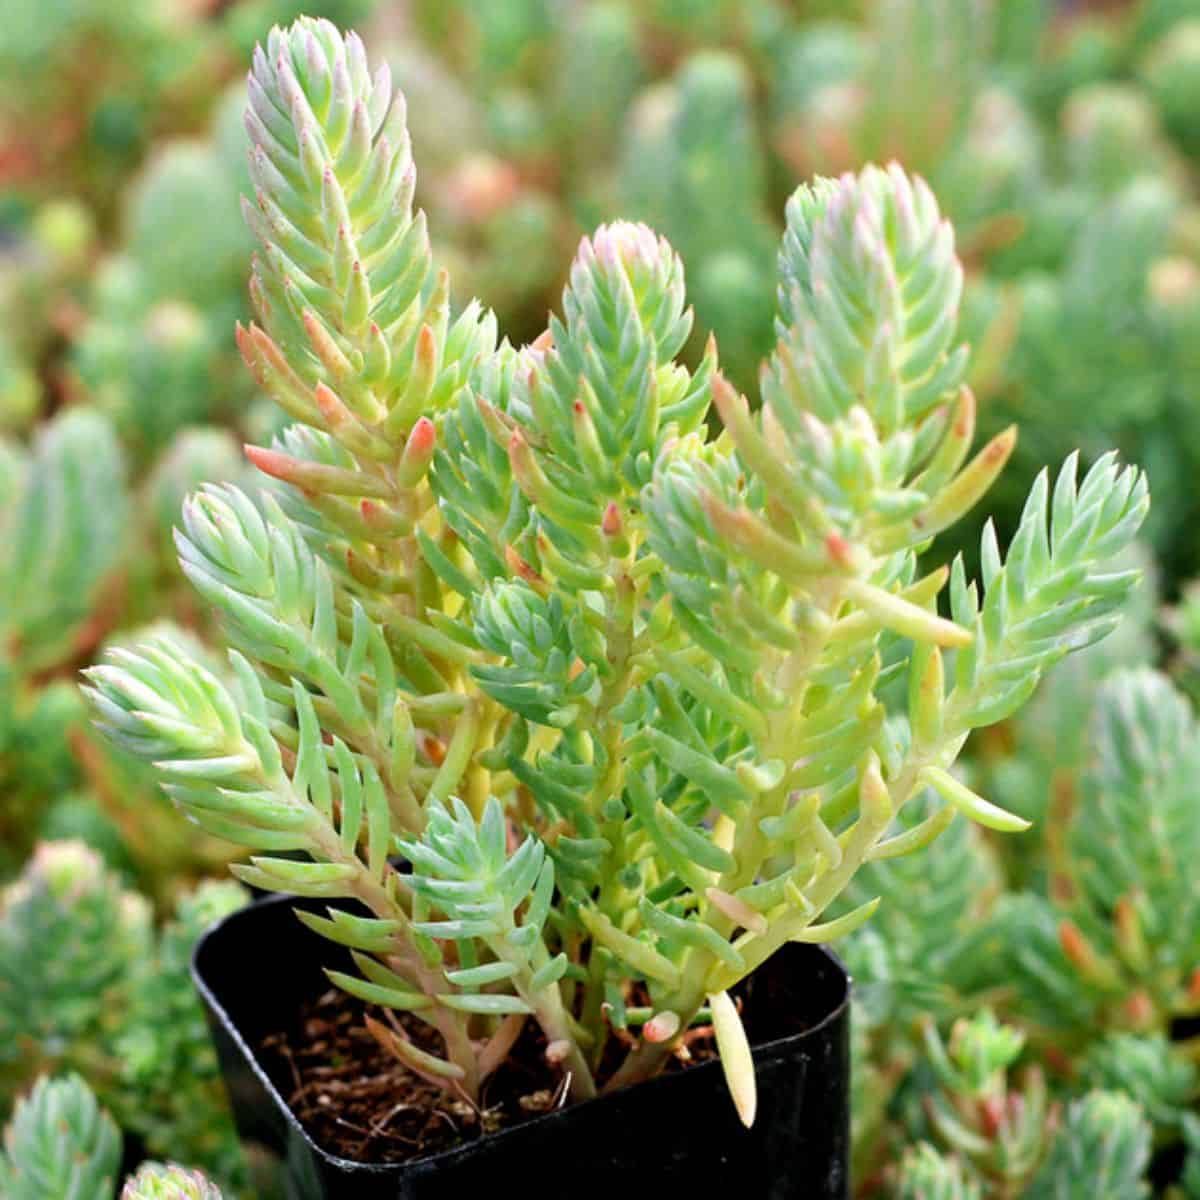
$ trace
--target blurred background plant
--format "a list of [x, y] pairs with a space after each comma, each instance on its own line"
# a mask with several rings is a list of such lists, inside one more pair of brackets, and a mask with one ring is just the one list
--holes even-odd
[[[0, 1118], [41, 1069], [78, 1071], [146, 1153], [208, 1169], [227, 1196], [271, 1194], [239, 1161], [184, 965], [202, 926], [242, 898], [205, 880], [230, 852], [185, 824], [137, 767], [89, 735], [75, 681], [78, 669], [151, 624], [202, 656], [208, 631], [176, 568], [171, 535], [183, 497], [200, 482], [242, 478], [241, 443], [278, 433], [236, 355], [231, 325], [248, 312], [242, 79], [256, 40], [303, 11], [369, 30], [405, 95], [437, 257], [460, 285], [456, 308], [478, 294], [516, 345], [543, 332], [577, 237], [616, 215], [652, 223], [682, 252], [696, 315], [693, 360], [715, 331], [725, 371], [754, 399], [755, 364], [772, 344], [773, 252], [784, 200], [800, 179], [894, 156], [929, 179], [956, 228], [968, 273], [961, 311], [983, 434], [1020, 422], [1018, 451], [986, 507], [1005, 546], [1034, 473], [1079, 444], [1087, 461], [1113, 445], [1148, 471], [1154, 503], [1138, 565], [1149, 573], [1118, 635], [1054, 670], [1026, 710], [969, 747], [970, 784], [1035, 826], [1001, 842], [959, 821], [921, 857], [874, 864], [849, 902], [888, 897], [876, 921], [841, 947], [859, 983], [855, 1020], [855, 1177], [863, 1194], [921, 1197], [1136, 1197], [1153, 1191], [1200, 1198], [1200, 914], [1192, 882], [1200, 839], [1192, 791], [1200, 681], [1200, 377], [1200, 0], [738, 0], [10, 0], [0, 41], [0, 887]], [[150, 1171], [132, 1196], [169, 1194]], [[980, 529], [965, 528], [958, 549], [976, 555]]]

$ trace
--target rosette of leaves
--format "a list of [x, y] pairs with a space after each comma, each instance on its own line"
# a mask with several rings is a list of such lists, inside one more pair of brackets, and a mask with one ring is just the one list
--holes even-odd
[[[293, 490], [289, 499], [207, 487], [186, 503], [178, 546], [184, 571], [224, 621], [235, 681], [152, 644], [88, 672], [94, 711], [116, 742], [153, 763], [172, 797], [197, 825], [257, 852], [235, 874], [264, 889], [365, 904], [369, 917], [335, 906], [305, 921], [355, 953], [356, 972], [334, 973], [339, 987], [429, 1023], [439, 1040], [427, 1050], [377, 1022], [371, 1028], [405, 1065], [453, 1094], [475, 1098], [526, 1020], [537, 1023], [576, 1100], [656, 1072], [700, 1014], [711, 1020], [740, 1116], [753, 1120], [754, 1087], [744, 1029], [728, 991], [787, 941], [825, 942], [865, 922], [874, 900], [833, 918], [828, 911], [863, 864], [919, 850], [945, 828], [944, 808], [1004, 831], [1023, 826], [949, 773], [970, 731], [1011, 715], [1054, 661], [1106, 635], [1136, 575], [1103, 567], [1135, 534], [1148, 504], [1142, 477], [1105, 456], [1080, 482], [1072, 459], [1054, 483], [1038, 479], [1007, 557], [985, 538], [982, 584], [969, 583], [963, 565], [921, 574], [916, 554], [979, 500], [1012, 449], [1007, 431], [968, 461], [975, 414], [954, 332], [962, 271], [930, 190], [895, 167], [822, 182], [795, 194], [780, 257], [775, 349], [764, 369], [760, 415], [719, 375], [714, 344], [694, 372], [676, 362], [691, 329], [679, 256], [647, 227], [619, 221], [582, 242], [548, 333], [520, 351], [496, 343], [495, 321], [472, 303], [451, 319], [446, 276], [432, 269], [401, 102], [354, 35], [302, 20], [255, 54], [247, 113], [256, 196], [247, 214], [262, 244], [251, 281], [259, 322], [238, 335], [256, 378], [298, 425], [251, 460]], [[892, 826], [898, 811], [931, 791], [930, 816], [910, 828]], [[635, 1042], [612, 1075], [600, 1071], [615, 1029]], [[906, 736], [887, 732], [881, 688], [899, 696]], [[718, 435], [705, 422], [711, 400], [726, 429]], [[413, 866], [406, 876], [388, 861], [396, 850]]]
[[[122, 1155], [121, 1131], [81, 1077], [71, 1074], [56, 1077], [40, 1076], [27, 1096], [19, 1100], [6, 1127], [0, 1152], [0, 1185], [7, 1200], [115, 1200]], [[146, 1162], [124, 1183], [120, 1200], [222, 1200], [222, 1190], [202, 1172], [174, 1165]]]
[[173, 918], [156, 936], [146, 900], [126, 888], [94, 851], [78, 842], [41, 843], [21, 876], [6, 889], [0, 905], [0, 1027], [7, 1049], [2, 1066], [5, 1090], [21, 1085], [35, 1070], [68, 1068], [80, 1072], [127, 1128], [142, 1137], [152, 1154], [183, 1154], [229, 1184], [241, 1185], [245, 1170], [200, 1004], [191, 981], [189, 965], [193, 944], [211, 924], [246, 902], [247, 893], [235, 883], [208, 882], [180, 899]]
[[180, 429], [156, 464], [146, 481], [143, 494], [149, 509], [151, 535], [160, 548], [161, 557], [170, 559], [174, 571], [174, 535], [186, 497], [205, 482], [237, 481], [246, 475], [244, 456], [234, 436], [228, 430], [204, 426]]
[[172, 1164], [146, 1163], [141, 1166], [135, 1175], [126, 1180], [120, 1195], [120, 1200], [222, 1200], [224, 1194], [214, 1182], [199, 1171]]
[[0, 1066], [6, 1091], [23, 1083], [39, 1068], [68, 1067], [106, 1085], [118, 1070], [112, 1051], [133, 978], [152, 950], [150, 907], [139, 895], [127, 890], [93, 850], [78, 842], [40, 844], [19, 877], [3, 890], [0, 908], [0, 1031], [3, 1048]]
[[0, 1150], [0, 1190], [8, 1200], [46, 1200], [49, 1196], [66, 1200], [102, 1200], [115, 1194], [122, 1148], [119, 1129], [78, 1075], [68, 1075], [54, 1079], [44, 1076], [37, 1080], [29, 1094], [18, 1102], [4, 1133], [3, 1146]]
[[[27, 738], [36, 733], [41, 741], [22, 741], [21, 776], [30, 792], [39, 787], [46, 804], [34, 831], [43, 837], [78, 837], [102, 853], [108, 862], [130, 878], [161, 907], [168, 910], [194, 880], [228, 863], [233, 850], [229, 843], [198, 833], [173, 807], [162, 792], [155, 772], [137, 757], [124, 753], [98, 736], [89, 723], [86, 704], [75, 681], [58, 680], [37, 692], [38, 704], [22, 728]], [[103, 654], [118, 656], [133, 643], [153, 640], [165, 653], [184, 652], [213, 667], [221, 662], [195, 634], [166, 620], [127, 631], [103, 642]]]

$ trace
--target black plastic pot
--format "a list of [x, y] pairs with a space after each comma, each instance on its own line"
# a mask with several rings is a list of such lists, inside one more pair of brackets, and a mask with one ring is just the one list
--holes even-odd
[[836, 958], [819, 948], [792, 944], [780, 951], [746, 986], [746, 1020], [754, 1046], [758, 1085], [758, 1114], [752, 1130], [743, 1129], [736, 1116], [718, 1063], [712, 1062], [675, 1072], [590, 1102], [566, 1108], [418, 1161], [384, 1166], [355, 1163], [332, 1155], [312, 1141], [255, 1055], [254, 1046], [287, 1023], [286, 1009], [328, 988], [321, 966], [340, 966], [340, 950], [303, 926], [292, 913], [294, 907], [321, 909], [326, 903], [274, 896], [234, 913], [209, 932], [196, 947], [192, 972], [205, 1005], [241, 1136], [261, 1142], [285, 1157], [292, 1200], [422, 1200], [512, 1194], [530, 1200], [608, 1196], [629, 1200], [675, 1194], [726, 1200], [840, 1200], [848, 1194], [849, 978]]

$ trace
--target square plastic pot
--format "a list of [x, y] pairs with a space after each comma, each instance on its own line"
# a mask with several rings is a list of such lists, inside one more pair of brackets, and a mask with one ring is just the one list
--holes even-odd
[[848, 1195], [849, 1095], [849, 978], [837, 958], [820, 948], [791, 943], [779, 952], [746, 984], [745, 995], [757, 1075], [758, 1111], [753, 1129], [744, 1129], [736, 1117], [718, 1062], [705, 1063], [542, 1116], [423, 1159], [388, 1166], [357, 1163], [333, 1155], [313, 1141], [254, 1052], [264, 1036], [288, 1025], [289, 1009], [329, 988], [321, 967], [342, 967], [341, 951], [297, 921], [295, 907], [322, 910], [330, 903], [273, 896], [234, 913], [212, 929], [196, 946], [192, 971], [207, 1013], [240, 1134], [267, 1146], [284, 1157], [291, 1200], [434, 1200], [502, 1195], [532, 1200], [609, 1196], [623, 1200], [676, 1195], [727, 1200], [841, 1200]]

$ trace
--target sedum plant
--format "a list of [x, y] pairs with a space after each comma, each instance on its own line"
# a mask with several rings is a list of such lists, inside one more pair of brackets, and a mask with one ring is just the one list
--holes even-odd
[[188, 971], [193, 945], [208, 927], [248, 901], [246, 890], [232, 881], [207, 881], [180, 899], [172, 919], [156, 934], [147, 900], [127, 888], [90, 847], [76, 841], [39, 844], [20, 877], [0, 894], [0, 1096], [9, 1097], [41, 1069], [78, 1071], [128, 1130], [140, 1137], [151, 1154], [185, 1156], [226, 1182], [239, 1183], [246, 1172], [203, 1013]]
[[[9, 1200], [115, 1200], [122, 1154], [121, 1130], [78, 1074], [56, 1077], [42, 1076], [18, 1104], [5, 1130], [0, 1153], [0, 1192]], [[120, 1200], [222, 1200], [222, 1190], [200, 1171], [147, 1161], [124, 1183]]]
[[0, 1095], [24, 1083], [37, 1067], [70, 1067], [93, 1078], [112, 1077], [111, 1049], [135, 972], [152, 950], [151, 913], [144, 898], [127, 889], [91, 848], [78, 841], [39, 844], [19, 877], [0, 892]]
[[1173, 1021], [1200, 1011], [1200, 950], [1189, 866], [1198, 837], [1189, 784], [1197, 754], [1197, 723], [1189, 702], [1166, 677], [1147, 668], [1124, 669], [1112, 673], [1096, 692], [1086, 726], [1090, 752], [1080, 771], [1056, 788], [1066, 800], [1065, 812], [1048, 814], [1056, 851], [1049, 899], [1033, 892], [1005, 898], [992, 919], [990, 961], [984, 980], [1015, 990], [1019, 1011], [1039, 1040], [1061, 1047], [1079, 1045], [1101, 1030], [1168, 1033]]
[[1024, 1039], [1017, 1029], [998, 1023], [990, 1010], [984, 1009], [969, 1019], [961, 1018], [952, 1028], [948, 1041], [943, 1041], [931, 1022], [926, 1025], [926, 1061], [935, 1085], [922, 1095], [927, 1122], [934, 1137], [958, 1156], [968, 1174], [985, 1185], [986, 1195], [1021, 1196], [1038, 1168], [1054, 1136], [1057, 1114], [1041, 1071], [1033, 1066], [1015, 1081], [1012, 1070], [1022, 1052]]
[[0, 871], [7, 877], [11, 854], [18, 864], [33, 842], [47, 801], [77, 785], [78, 770], [69, 745], [69, 730], [86, 727], [86, 712], [73, 681], [52, 678], [55, 671], [73, 668], [101, 639], [115, 614], [113, 601], [125, 565], [127, 545], [123, 532], [129, 505], [124, 457], [110, 424], [96, 412], [72, 408], [42, 427], [29, 450], [7, 443], [0, 445], [0, 840]]
[[[256, 197], [246, 214], [261, 243], [250, 285], [259, 320], [237, 335], [255, 377], [296, 423], [250, 459], [281, 484], [255, 496], [230, 485], [203, 488], [185, 504], [178, 540], [182, 568], [226, 624], [234, 683], [153, 640], [88, 672], [94, 712], [116, 742], [155, 763], [165, 786], [197, 825], [257, 852], [234, 872], [257, 887], [367, 906], [362, 918], [336, 904], [304, 921], [353, 953], [357, 970], [329, 972], [346, 992], [425, 1021], [441, 1039], [435, 1052], [372, 1020], [374, 1035], [416, 1074], [471, 1100], [531, 1019], [577, 1100], [659, 1071], [695, 1021], [711, 1022], [740, 1116], [753, 1120], [754, 1088], [746, 1037], [731, 990], [787, 942], [825, 942], [864, 923], [875, 901], [829, 915], [863, 864], [920, 850], [958, 819], [1014, 831], [1025, 824], [968, 789], [950, 770], [970, 732], [1013, 713], [1053, 661], [1106, 635], [1136, 575], [1105, 566], [1136, 532], [1148, 504], [1144, 478], [1106, 455], [1079, 481], [1075, 461], [1036, 482], [1006, 558], [988, 532], [979, 583], [961, 565], [922, 572], [917, 554], [977, 503], [1004, 465], [1016, 435], [1006, 430], [969, 458], [975, 412], [954, 330], [963, 273], [929, 187], [895, 165], [801, 187], [791, 199], [779, 263], [775, 347], [762, 369], [759, 414], [720, 376], [715, 342], [694, 372], [675, 361], [691, 329], [680, 260], [649, 228], [618, 221], [582, 241], [556, 317], [531, 346], [498, 345], [494, 319], [473, 302], [453, 312], [418, 212], [403, 100], [383, 68], [371, 75], [360, 39], [303, 19], [255, 53], [246, 116]], [[930, 814], [915, 827], [894, 826], [898, 812], [927, 794]], [[614, 1070], [605, 1051], [616, 1040], [629, 1045]]]
[[1113, 1200], [1140, 1200], [1151, 1192], [1143, 1177], [1150, 1160], [1151, 1131], [1143, 1113], [1135, 1102], [1120, 1092], [1091, 1091], [1067, 1109], [1061, 1130], [1044, 1165], [1025, 1194], [1031, 1200], [1077, 1200], [1100, 1195]]
[[117, 1126], [79, 1076], [69, 1075], [56, 1079], [40, 1077], [28, 1096], [20, 1100], [6, 1129], [0, 1156], [0, 1193], [10, 1200], [45, 1200], [48, 1196], [68, 1200], [101, 1200], [114, 1192], [121, 1158], [121, 1137]]
[[979, 1184], [965, 1173], [959, 1160], [952, 1156], [942, 1155], [928, 1143], [921, 1143], [906, 1151], [898, 1166], [894, 1190], [897, 1200], [979, 1200], [982, 1194]]
[[[1093, 1086], [1064, 1107], [1051, 1099], [1039, 1068], [1031, 1065], [1018, 1085], [1010, 1071], [1022, 1053], [1024, 1038], [1015, 1028], [997, 1022], [987, 1009], [956, 1023], [945, 1043], [930, 1024], [926, 1032], [927, 1059], [923, 1065], [932, 1078], [920, 1094], [926, 1119], [921, 1131], [928, 1140], [906, 1150], [893, 1172], [894, 1194], [915, 1200], [987, 1196], [1044, 1200], [1094, 1195], [1132, 1200], [1150, 1194], [1144, 1179], [1150, 1158], [1152, 1129], [1138, 1091], [1102, 1090], [1095, 1072], [1089, 1081]], [[1127, 1073], [1117, 1082], [1127, 1085], [1134, 1082]]]
[[148, 1163], [143, 1165], [136, 1174], [126, 1181], [121, 1193], [121, 1200], [222, 1200], [223, 1193], [214, 1183], [200, 1172], [171, 1164]]

